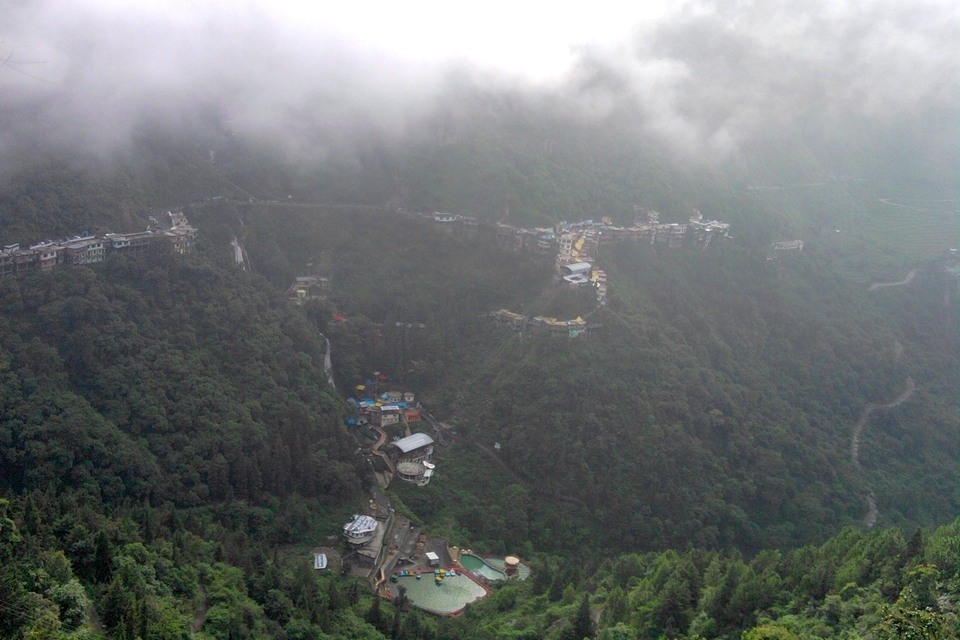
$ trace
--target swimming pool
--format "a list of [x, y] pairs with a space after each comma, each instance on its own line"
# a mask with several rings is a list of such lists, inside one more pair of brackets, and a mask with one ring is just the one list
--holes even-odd
[[405, 588], [407, 597], [413, 605], [432, 613], [442, 615], [454, 615], [469, 604], [485, 597], [490, 590], [458, 569], [456, 575], [450, 575], [448, 571], [440, 584], [436, 583], [434, 573], [425, 571], [419, 580], [414, 574], [397, 578], [397, 582], [387, 581], [385, 585], [393, 597], [397, 597], [401, 586]]
[[[471, 553], [465, 553], [460, 555], [460, 564], [466, 569], [491, 581], [502, 581], [508, 579], [505, 570], [505, 562], [503, 558], [492, 558], [494, 557], [483, 558]], [[517, 579], [523, 580], [530, 576], [530, 568], [521, 562], [518, 566], [518, 574]]]
[[506, 574], [502, 571], [490, 565], [487, 561], [480, 557], [473, 554], [462, 554], [460, 557], [460, 563], [464, 568], [484, 577], [489, 580], [498, 581], [506, 579]]
[[[504, 558], [484, 558], [483, 560], [496, 570], [503, 572], [506, 565]], [[531, 573], [530, 567], [521, 562], [517, 565], [518, 573], [516, 579], [521, 580], [527, 579]]]

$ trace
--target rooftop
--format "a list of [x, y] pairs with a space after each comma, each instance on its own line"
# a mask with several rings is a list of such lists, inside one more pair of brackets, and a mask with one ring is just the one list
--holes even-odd
[[403, 453], [407, 453], [416, 449], [430, 445], [434, 443], [434, 441], [429, 435], [422, 433], [416, 433], [412, 435], [395, 441], [392, 444], [400, 449]]
[[373, 517], [365, 515], [354, 515], [352, 520], [345, 525], [343, 529], [345, 533], [361, 534], [374, 531], [377, 527], [377, 522]]

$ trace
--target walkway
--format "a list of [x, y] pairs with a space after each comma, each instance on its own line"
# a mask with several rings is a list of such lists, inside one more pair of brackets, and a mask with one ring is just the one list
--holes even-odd
[[380, 427], [370, 425], [380, 436], [378, 441], [372, 448], [371, 453], [381, 458], [386, 464], [389, 470], [390, 476], [387, 478], [389, 483], [396, 471], [393, 463], [386, 454], [379, 450], [382, 445], [386, 442], [387, 436], [386, 432]]

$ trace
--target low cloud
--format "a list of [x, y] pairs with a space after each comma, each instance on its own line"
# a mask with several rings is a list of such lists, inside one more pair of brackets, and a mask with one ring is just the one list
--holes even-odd
[[565, 73], [531, 82], [520, 58], [515, 67], [485, 66], [481, 57], [442, 50], [413, 58], [384, 44], [353, 38], [341, 25], [315, 20], [298, 23], [290, 11], [277, 12], [258, 4], [183, 3], [128, 6], [106, 2], [0, 2], [0, 118], [0, 152], [9, 160], [36, 146], [68, 147], [105, 155], [123, 147], [145, 121], [183, 131], [226, 122], [233, 131], [276, 142], [294, 157], [325, 158], [348, 145], [352, 136], [370, 133], [401, 138], [417, 120], [430, 112], [451, 83], [473, 82], [485, 91], [524, 93], [555, 102], [580, 117], [600, 120], [613, 114], [634, 118], [637, 130], [670, 144], [682, 156], [732, 157], [773, 131], [796, 130], [812, 123], [840, 122], [845, 118], [888, 119], [920, 116], [931, 109], [956, 110], [958, 66], [954, 47], [960, 36], [956, 13], [945, 3], [847, 2], [688, 2], [672, 5], [636, 27], [631, 38], [597, 36], [573, 49], [573, 63]]

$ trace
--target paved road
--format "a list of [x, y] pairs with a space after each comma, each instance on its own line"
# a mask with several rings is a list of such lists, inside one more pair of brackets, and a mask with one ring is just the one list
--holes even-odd
[[[892, 409], [907, 401], [915, 391], [915, 384], [912, 377], [907, 377], [905, 390], [891, 402], [884, 404], [867, 403], [858, 422], [854, 425], [850, 448], [851, 460], [857, 469], [860, 469], [859, 450], [862, 433], [872, 413], [879, 409]], [[878, 515], [878, 509], [875, 494], [871, 489], [867, 497], [868, 509], [864, 519], [865, 526], [869, 529], [875, 525]]]
[[916, 275], [916, 269], [912, 269], [904, 279], [896, 282], [882, 283], [874, 283], [869, 287], [869, 291], [875, 291], [884, 287], [890, 287], [906, 285], [914, 279]]

